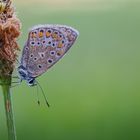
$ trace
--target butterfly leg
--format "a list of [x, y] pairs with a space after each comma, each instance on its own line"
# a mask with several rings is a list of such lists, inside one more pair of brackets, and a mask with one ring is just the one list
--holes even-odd
[[10, 88], [12, 88], [16, 87], [20, 85], [20, 83], [18, 83], [16, 84], [11, 86]]
[[10, 83], [3, 83], [5, 84], [1, 83], [0, 84], [1, 85], [6, 85], [15, 84], [19, 84], [21, 82], [14, 82]]
[[12, 76], [13, 79], [21, 79], [17, 76]]
[[16, 79], [20, 79], [19, 76], [15, 75], [11, 75], [13, 76], [10, 75], [12, 74], [7, 74], [4, 76], [10, 76], [13, 78]]
[[18, 86], [21, 84], [22, 80], [18, 81], [16, 81], [15, 83], [15, 81], [11, 83], [14, 84], [16, 85], [12, 85], [11, 88]]

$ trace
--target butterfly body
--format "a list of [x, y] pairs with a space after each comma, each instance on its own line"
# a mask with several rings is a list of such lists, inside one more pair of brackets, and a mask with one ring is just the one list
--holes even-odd
[[21, 82], [22, 80], [26, 80], [27, 84], [30, 86], [35, 86], [36, 85], [35, 78], [33, 77], [31, 77], [26, 68], [21, 65], [18, 67], [18, 70]]
[[39, 76], [45, 72], [63, 57], [71, 47], [74, 43], [78, 36], [78, 31], [68, 26], [62, 25], [38, 25], [40, 26], [36, 26], [31, 29], [28, 36], [28, 39], [24, 47], [21, 59], [21, 63], [18, 69], [19, 75], [21, 80], [26, 80], [28, 85], [31, 86], [37, 85], [36, 84], [35, 78]]

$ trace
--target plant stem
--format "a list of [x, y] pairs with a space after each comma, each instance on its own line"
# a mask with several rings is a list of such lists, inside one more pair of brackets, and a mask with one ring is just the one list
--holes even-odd
[[10, 88], [11, 86], [11, 76], [5, 76], [0, 78], [1, 80], [2, 89], [4, 98], [5, 110], [7, 123], [8, 135], [8, 140], [16, 140], [16, 134], [14, 120], [13, 114], [12, 103]]

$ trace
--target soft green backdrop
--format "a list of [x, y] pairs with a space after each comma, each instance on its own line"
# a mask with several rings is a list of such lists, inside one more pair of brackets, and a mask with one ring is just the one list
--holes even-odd
[[[29, 88], [24, 81], [20, 86], [19, 86], [12, 89], [12, 94], [18, 140], [140, 140], [140, 0], [130, 0], [29, 0], [22, 1], [14, 0], [16, 7], [18, 16], [22, 22], [22, 34], [19, 39], [19, 43], [22, 48], [27, 37], [28, 29], [34, 25], [39, 24], [51, 23], [66, 24], [74, 27], [81, 33], [76, 43], [66, 56], [49, 71], [38, 78], [38, 79], [46, 94], [51, 105], [49, 109], [45, 106], [45, 104], [40, 91], [41, 106], [37, 105], [36, 88]], [[7, 140], [7, 135], [2, 93], [0, 96], [0, 140]]]

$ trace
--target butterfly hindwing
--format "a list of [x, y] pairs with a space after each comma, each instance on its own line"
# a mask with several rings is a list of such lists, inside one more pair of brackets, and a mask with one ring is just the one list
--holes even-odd
[[74, 29], [70, 27], [61, 25], [41, 25], [33, 28], [29, 33], [28, 39], [23, 51], [22, 61], [21, 62], [25, 67], [32, 77], [36, 77], [40, 75], [45, 72], [51, 67], [59, 60], [63, 57], [73, 44], [75, 41], [78, 35], [78, 32]]

